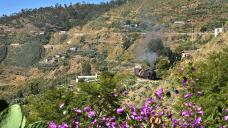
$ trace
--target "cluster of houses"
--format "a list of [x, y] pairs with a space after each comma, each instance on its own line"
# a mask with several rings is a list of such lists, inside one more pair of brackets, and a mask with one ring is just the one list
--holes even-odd
[[67, 57], [67, 53], [72, 53], [77, 51], [77, 47], [72, 47], [68, 49], [67, 52], [60, 52], [57, 54], [53, 56], [51, 56], [47, 58], [42, 62], [46, 64], [51, 64], [59, 62], [59, 60], [65, 60]]

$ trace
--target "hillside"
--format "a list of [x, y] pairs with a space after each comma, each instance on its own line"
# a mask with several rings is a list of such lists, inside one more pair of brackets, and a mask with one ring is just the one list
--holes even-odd
[[[28, 123], [39, 121], [46, 121], [55, 120], [59, 123], [65, 121], [69, 124], [72, 116], [72, 107], [82, 109], [87, 106], [92, 106], [99, 114], [99, 119], [103, 113], [113, 115], [118, 107], [124, 107], [125, 104], [133, 104], [137, 109], [144, 105], [148, 98], [154, 97], [159, 98], [158, 105], [163, 104], [162, 108], [172, 109], [173, 115], [179, 118], [178, 112], [183, 111], [183, 104], [188, 100], [182, 99], [186, 93], [194, 94], [188, 101], [196, 103], [203, 107], [205, 113], [202, 117], [204, 126], [219, 127], [226, 122], [222, 119], [225, 114], [216, 110], [214, 106], [225, 110], [227, 105], [227, 58], [228, 33], [226, 33], [228, 16], [227, 8], [228, 4], [226, 0], [181, 0], [118, 0], [107, 3], [103, 3], [98, 5], [90, 4], [78, 4], [66, 6], [56, 4], [56, 6], [36, 9], [26, 9], [10, 16], [0, 17], [0, 97], [11, 103], [17, 103], [21, 104], [23, 111], [28, 118]], [[139, 65], [149, 69], [150, 73], [155, 73], [156, 77], [152, 80], [140, 78], [135, 74], [134, 67]], [[80, 75], [94, 75], [97, 74], [99, 79], [91, 82], [76, 83], [76, 77]], [[214, 35], [214, 29], [223, 27], [223, 32], [216, 37]], [[164, 97], [160, 99], [155, 93], [162, 88], [164, 92]], [[194, 95], [202, 91], [205, 94], [199, 98]], [[191, 51], [191, 55], [187, 57], [183, 57], [183, 53]], [[59, 110], [58, 104], [65, 103], [64, 109]], [[171, 92], [171, 97], [165, 96], [166, 92]], [[217, 97], [218, 104], [216, 104], [214, 97]], [[214, 119], [214, 124], [210, 122]], [[150, 122], [148, 127], [152, 127]], [[123, 119], [120, 116], [118, 120]], [[178, 95], [175, 90], [179, 91]]]

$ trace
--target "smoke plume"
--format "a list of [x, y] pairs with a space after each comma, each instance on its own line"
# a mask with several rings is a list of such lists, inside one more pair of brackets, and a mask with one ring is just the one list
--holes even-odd
[[156, 17], [148, 16], [146, 16], [143, 9], [144, 9], [143, 5], [140, 11], [140, 16], [142, 23], [145, 28], [144, 31], [145, 35], [143, 41], [139, 43], [140, 44], [136, 46], [135, 50], [136, 60], [140, 62], [145, 61], [150, 64], [150, 67], [153, 68], [154, 68], [154, 64], [155, 62], [158, 58], [158, 54], [155, 52], [149, 50], [148, 47], [149, 42], [153, 39], [157, 38], [161, 38], [162, 36], [162, 32], [164, 27], [158, 23]]

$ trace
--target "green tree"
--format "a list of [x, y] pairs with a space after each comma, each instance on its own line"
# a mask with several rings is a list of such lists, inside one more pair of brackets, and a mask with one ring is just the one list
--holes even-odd
[[91, 75], [91, 66], [89, 62], [84, 62], [86, 63], [82, 63], [82, 74], [85, 75]]

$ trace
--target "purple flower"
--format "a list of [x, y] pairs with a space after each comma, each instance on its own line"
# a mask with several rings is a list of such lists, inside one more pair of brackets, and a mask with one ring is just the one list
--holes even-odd
[[117, 119], [113, 116], [114, 117], [110, 118], [110, 122], [115, 122], [116, 120]]
[[64, 103], [61, 103], [59, 106], [60, 110], [61, 109], [64, 107]]
[[224, 116], [224, 120], [227, 121], [228, 121], [228, 116]]
[[190, 98], [192, 95], [191, 93], [187, 93], [184, 97], [186, 99]]
[[169, 119], [172, 118], [172, 114], [167, 114], [167, 118]]
[[94, 119], [92, 122], [93, 125], [96, 125], [97, 121], [97, 119]]
[[194, 121], [194, 124], [198, 125], [202, 122], [202, 118], [201, 117], [197, 117]]
[[69, 128], [67, 123], [64, 123], [64, 122], [58, 127], [61, 128]]
[[91, 108], [87, 106], [87, 107], [84, 108], [85, 113], [86, 112], [90, 112], [92, 109]]
[[78, 114], [82, 114], [82, 110], [78, 109], [75, 108], [74, 111], [75, 112]]
[[140, 128], [145, 128], [144, 124], [140, 124]]
[[150, 107], [151, 104], [156, 103], [154, 99], [151, 98], [149, 99], [144, 103], [144, 107]]
[[193, 103], [192, 105], [192, 102], [187, 102], [183, 104], [188, 107], [192, 107]]
[[159, 112], [158, 116], [159, 114], [159, 118], [160, 117], [165, 113], [163, 112]]
[[175, 90], [175, 93], [178, 94], [179, 94], [179, 92], [176, 88]]
[[172, 119], [171, 126], [172, 128], [176, 128], [179, 124], [179, 120], [175, 119]]
[[143, 117], [141, 116], [135, 116], [135, 120], [140, 121], [142, 121]]
[[128, 122], [124, 121], [121, 125], [120, 123], [120, 128], [129, 128]]
[[185, 80], [182, 80], [182, 84], [185, 85], [187, 84], [187, 80], [183, 79]]
[[197, 111], [197, 114], [202, 115], [203, 115], [203, 111], [201, 110], [202, 111]]
[[48, 128], [57, 128], [57, 124], [55, 122], [51, 121], [50, 123], [49, 121]]
[[116, 128], [117, 123], [115, 122], [111, 122], [111, 126], [112, 128]]
[[72, 123], [74, 127], [75, 128], [79, 128], [80, 124], [80, 122], [76, 120], [75, 120], [73, 121], [72, 122]]
[[92, 111], [88, 112], [88, 117], [91, 118], [94, 116], [95, 116], [96, 112], [95, 111]]
[[118, 113], [116, 114], [122, 114], [124, 112], [124, 108], [117, 108], [116, 112]]
[[102, 117], [102, 121], [104, 124], [107, 120], [107, 118], [106, 117]]
[[163, 95], [163, 88], [159, 89], [159, 90], [155, 92], [155, 96], [159, 99], [162, 99]]
[[189, 117], [191, 115], [191, 111], [190, 110], [186, 110], [182, 112], [181, 115], [187, 117]]

